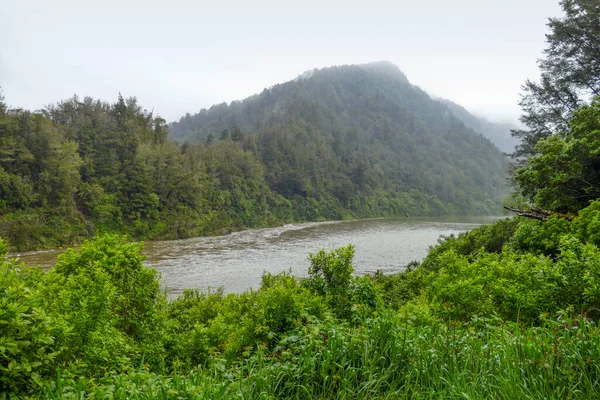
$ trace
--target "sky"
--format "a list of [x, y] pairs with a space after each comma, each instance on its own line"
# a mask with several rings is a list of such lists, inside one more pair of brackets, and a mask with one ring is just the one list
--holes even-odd
[[0, 0], [0, 85], [9, 106], [35, 110], [75, 94], [115, 102], [119, 93], [126, 97], [136, 96], [143, 107], [171, 121], [215, 104], [245, 98], [275, 84], [290, 80], [307, 70], [345, 64], [357, 64], [386, 60], [398, 65], [410, 81], [435, 96], [453, 100], [476, 114], [497, 122], [516, 122], [520, 113], [518, 105], [520, 88], [526, 79], [536, 80], [539, 75], [536, 63], [544, 50], [547, 18], [562, 15], [557, 0], [494, 0], [294, 1], [121, 0]]

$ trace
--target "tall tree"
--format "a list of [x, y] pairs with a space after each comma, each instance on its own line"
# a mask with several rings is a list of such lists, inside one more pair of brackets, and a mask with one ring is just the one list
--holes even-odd
[[548, 25], [550, 32], [546, 36], [547, 46], [544, 52], [544, 57], [538, 62], [541, 74], [539, 82], [526, 81], [520, 103], [523, 113], [521, 120], [528, 129], [513, 131], [513, 136], [521, 140], [514, 154], [517, 157], [524, 157], [535, 154], [535, 145], [541, 139], [554, 134], [563, 134], [568, 131], [568, 124], [575, 110], [584, 105], [589, 105], [594, 97], [600, 94], [600, 2], [596, 0], [561, 0], [560, 4], [564, 13], [563, 17], [550, 19]]

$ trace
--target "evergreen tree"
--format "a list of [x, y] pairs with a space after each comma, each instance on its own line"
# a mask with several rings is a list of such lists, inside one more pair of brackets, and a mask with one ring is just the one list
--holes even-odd
[[243, 140], [244, 136], [240, 128], [236, 125], [234, 125], [232, 129], [231, 135], [231, 139], [236, 142], [239, 142]]
[[514, 155], [518, 157], [527, 156], [535, 153], [535, 145], [541, 139], [554, 134], [563, 134], [567, 132], [570, 118], [579, 107], [590, 103], [594, 97], [600, 95], [600, 3], [596, 0], [562, 0], [560, 4], [564, 13], [561, 18], [550, 18], [548, 25], [550, 32], [546, 36], [547, 46], [544, 52], [544, 57], [538, 62], [541, 74], [539, 82], [526, 81], [520, 104], [523, 110], [521, 120], [528, 129], [515, 131], [512, 135], [521, 140]]

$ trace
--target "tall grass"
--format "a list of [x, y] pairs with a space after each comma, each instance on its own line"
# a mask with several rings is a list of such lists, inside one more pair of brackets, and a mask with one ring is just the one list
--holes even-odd
[[214, 359], [209, 368], [195, 370], [184, 376], [163, 377], [143, 372], [122, 376], [114, 376], [98, 382], [82, 379], [67, 384], [59, 379], [43, 393], [46, 399], [76, 398], [182, 399], [265, 399], [280, 398], [303, 399], [381, 399], [414, 398], [582, 399], [600, 398], [600, 330], [593, 324], [580, 319], [547, 322], [541, 327], [527, 327], [517, 323], [498, 325], [497, 321], [475, 320], [466, 324], [434, 324], [415, 326], [401, 321], [392, 313], [386, 312], [357, 328], [341, 323], [313, 322], [294, 334], [286, 336], [273, 351], [260, 348], [248, 358], [235, 362]]

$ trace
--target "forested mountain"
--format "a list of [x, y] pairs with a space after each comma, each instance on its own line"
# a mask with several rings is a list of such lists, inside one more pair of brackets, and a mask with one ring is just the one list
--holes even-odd
[[386, 61], [362, 65], [343, 66], [310, 71], [287, 83], [276, 85], [242, 101], [216, 105], [195, 115], [188, 114], [169, 126], [171, 137], [181, 142], [212, 142], [218, 138], [241, 139], [264, 165], [269, 186], [287, 198], [319, 199], [332, 195], [346, 207], [365, 210], [363, 200], [375, 192], [377, 199], [395, 197], [394, 205], [371, 204], [369, 211], [375, 214], [382, 211], [413, 214], [437, 212], [448, 213], [494, 212], [499, 198], [505, 189], [505, 159], [489, 140], [465, 126], [444, 104], [433, 100], [422, 90], [411, 84], [397, 66]]
[[469, 128], [480, 133], [489, 139], [503, 152], [509, 154], [513, 153], [518, 142], [519, 141], [511, 136], [511, 130], [519, 129], [515, 125], [507, 123], [497, 123], [475, 116], [463, 107], [449, 100], [441, 98], [437, 100], [446, 105], [451, 112]]
[[347, 66], [314, 71], [241, 102], [218, 105], [172, 125], [172, 136], [184, 144], [168, 139], [169, 128], [164, 120], [144, 110], [135, 99], [119, 97], [115, 104], [75, 96], [36, 113], [9, 108], [0, 98], [0, 230], [12, 246], [21, 250], [60, 246], [77, 242], [99, 231], [128, 233], [135, 237], [160, 239], [179, 238], [298, 221], [398, 215], [407, 216], [423, 215], [496, 213], [505, 188], [505, 158], [490, 141], [466, 127], [441, 104], [410, 83], [398, 68], [386, 62], [359, 66]]

